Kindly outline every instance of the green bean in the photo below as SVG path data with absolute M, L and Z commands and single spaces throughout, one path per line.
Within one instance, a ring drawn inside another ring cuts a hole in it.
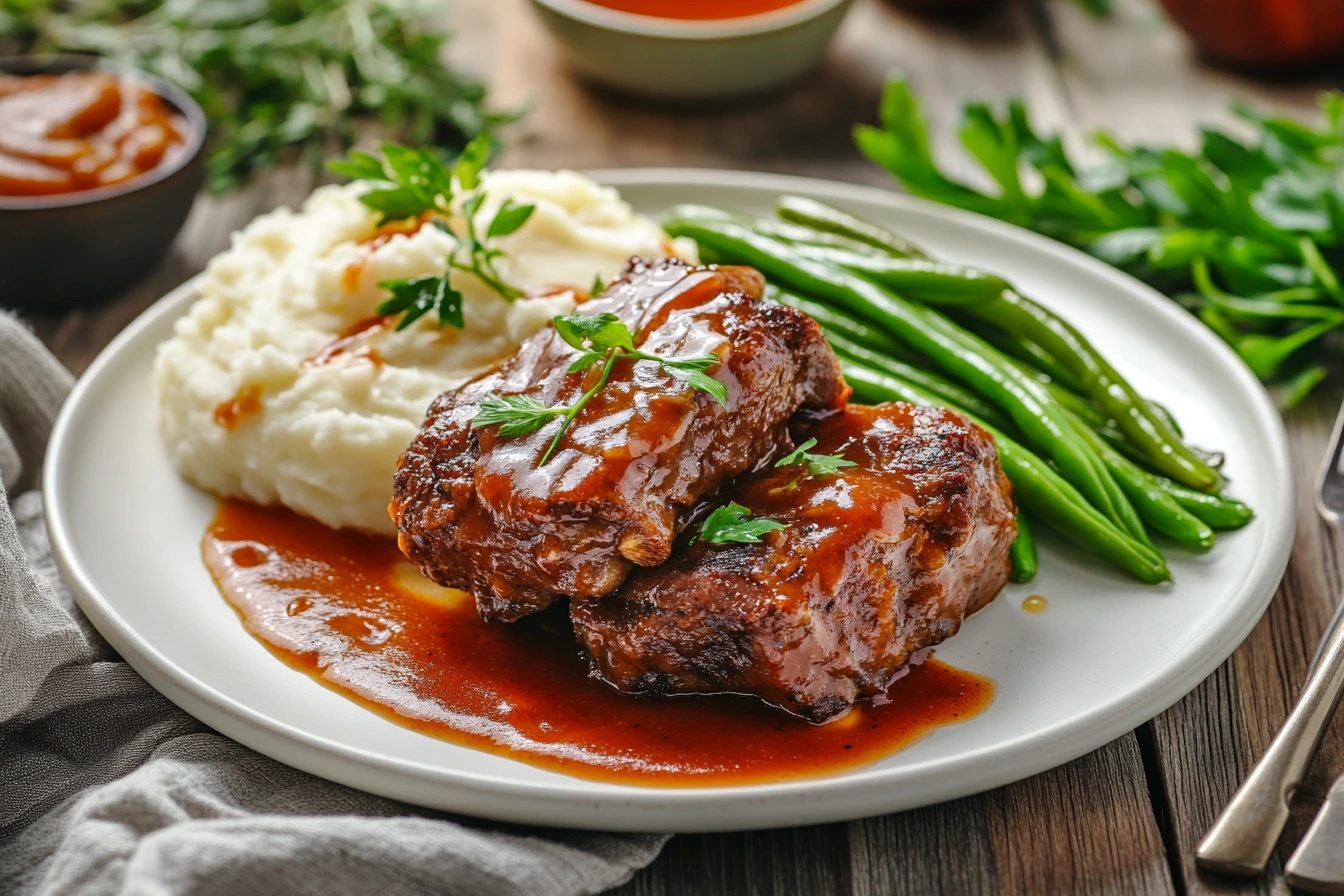
M 1018 533 L 1010 548 L 1009 555 L 1011 566 L 1010 580 L 1016 583 L 1026 583 L 1034 578 L 1038 570 L 1038 558 L 1033 535 L 1024 514 L 1019 511 L 1016 516 L 1016 522 Z
M 802 246 L 798 249 L 807 257 L 822 263 L 834 265 L 868 278 L 909 298 L 941 308 L 975 305 L 995 300 L 1012 286 L 1002 278 L 973 268 L 918 258 L 888 258 L 825 247 Z M 767 228 L 755 228 L 764 234 Z
M 783 289 L 767 287 L 767 296 L 773 298 L 781 303 L 802 311 L 819 323 L 828 336 L 834 333 L 876 352 L 893 356 L 903 352 L 903 348 L 897 340 L 885 331 L 862 320 L 845 314 L 830 306 Z
M 683 204 L 668 211 L 666 217 L 737 223 L 758 228 L 769 236 L 794 245 L 859 253 L 867 253 L 872 251 L 871 247 L 861 242 L 833 233 L 820 231 L 796 224 L 765 218 L 757 218 L 712 207 L 690 204 Z
M 1076 379 L 1051 356 L 1033 342 L 1015 337 L 991 326 L 985 326 L 982 322 L 970 315 L 956 314 L 954 320 L 976 333 L 1001 351 L 1075 392 L 1082 391 Z
M 850 340 L 841 335 L 828 333 L 826 337 L 838 355 L 860 363 L 869 368 L 897 376 L 942 399 L 945 404 L 962 409 L 989 421 L 1000 428 L 1007 428 L 1008 424 L 997 409 L 966 389 L 939 376 L 904 363 L 897 359 L 884 356 Z
M 783 196 L 776 201 L 776 212 L 783 219 L 821 231 L 837 234 L 878 249 L 896 257 L 928 257 L 924 251 L 909 241 L 877 225 L 811 199 L 794 196 Z
M 1002 467 L 1012 484 L 1017 501 L 1066 537 L 1110 561 L 1145 583 L 1154 584 L 1170 580 L 1170 572 L 1160 554 L 1125 534 L 1087 502 L 1076 489 L 1033 453 L 983 421 L 975 420 L 995 438 Z M 842 360 L 843 371 L 858 400 L 873 403 L 896 400 L 929 406 L 939 406 L 937 398 L 901 380 L 847 360 Z
M 967 312 L 996 325 L 1013 335 L 1036 343 L 1070 371 L 1084 387 L 1087 393 L 1118 425 L 1128 438 L 1148 456 L 1156 468 L 1170 478 L 1201 491 L 1215 489 L 1221 481 L 1221 476 L 1183 442 L 1175 431 L 1091 345 L 1071 324 L 1034 302 L 1008 290 L 997 301 L 965 306 Z
M 899 339 L 934 359 L 939 365 L 1004 410 L 1026 437 L 1056 463 L 1065 479 L 1074 484 L 1103 514 L 1120 523 L 1124 516 L 1114 505 L 1114 484 L 1104 466 L 1074 430 L 1073 423 L 1040 383 L 1026 376 L 988 344 L 925 307 L 905 301 L 877 284 L 793 253 L 788 246 L 741 225 L 724 221 L 671 219 L 664 224 L 669 233 L 694 238 L 735 261 L 753 265 L 765 275 L 795 289 L 840 305 L 890 330 Z
M 1154 477 L 1159 487 L 1179 504 L 1214 530 L 1223 531 L 1241 528 L 1253 519 L 1255 511 L 1246 504 L 1223 495 L 1201 492 L 1189 489 L 1162 477 Z
M 1029 355 L 1040 354 L 1058 362 L 1054 364 L 1029 357 L 1024 359 L 1075 391 L 1094 391 L 1094 395 L 1109 391 L 1113 382 L 1137 405 L 1139 420 L 1129 419 L 1108 406 L 1108 412 L 1120 422 L 1121 428 L 1145 450 L 1159 452 L 1162 469 L 1172 466 L 1189 468 L 1187 477 L 1177 477 L 1191 486 L 1208 490 L 1221 480 L 1198 453 L 1181 444 L 1182 431 L 1174 416 L 1162 405 L 1139 396 L 1074 327 L 1035 303 L 1015 294 L 1007 300 L 1024 302 L 1043 333 L 1052 332 L 1056 338 L 1050 341 L 1024 338 L 1022 332 L 1014 332 L 1022 352 Z M 807 198 L 785 196 L 777 200 L 777 213 L 786 220 L 842 235 L 895 256 L 928 257 L 904 238 L 879 226 Z M 1079 371 L 1090 369 L 1101 375 L 1104 382 L 1094 382 Z M 1059 368 L 1072 358 L 1078 362 L 1068 374 Z M 1052 343 L 1067 353 L 1055 356 L 1045 349 Z M 1075 377 L 1092 385 L 1091 389 L 1081 388 Z M 1160 443 L 1155 447 L 1148 435 L 1156 436 Z M 1114 396 L 1118 409 L 1120 396 Z
M 1211 549 L 1215 540 L 1214 532 L 1203 522 L 1187 510 L 1160 488 L 1155 478 L 1139 468 L 1121 455 L 1098 435 L 1080 421 L 1080 432 L 1098 453 L 1145 522 L 1178 543 L 1197 550 L 1204 551 Z

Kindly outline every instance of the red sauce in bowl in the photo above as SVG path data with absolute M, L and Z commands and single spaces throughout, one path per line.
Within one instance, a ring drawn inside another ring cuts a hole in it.
M 833 723 L 819 727 L 754 699 L 728 695 L 661 698 L 627 696 L 588 676 L 562 607 L 510 624 L 482 622 L 469 595 L 430 584 L 405 560 L 392 539 L 332 530 L 285 510 L 225 500 L 202 542 L 205 562 L 249 632 L 289 665 L 385 717 L 427 735 L 582 778 L 630 784 L 684 786 L 746 784 L 831 775 L 878 761 L 942 726 L 968 720 L 990 705 L 995 687 L 990 680 L 930 659 L 891 685 L 886 705 L 863 705 Z
M 187 124 L 161 96 L 136 81 L 106 72 L 79 71 L 60 74 L 0 75 L 0 196 L 36 196 L 74 193 L 122 183 L 149 172 L 172 158 L 184 147 Z
M 751 16 L 795 5 L 802 0 L 587 0 L 593 4 L 614 10 L 653 17 L 686 20 L 717 20 Z

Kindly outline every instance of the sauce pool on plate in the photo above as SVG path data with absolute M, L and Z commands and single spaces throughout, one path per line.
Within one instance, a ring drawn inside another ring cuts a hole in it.
M 224 500 L 202 543 L 205 562 L 248 630 L 289 665 L 393 721 L 437 738 L 580 777 L 617 783 L 686 786 L 746 784 L 834 774 L 874 762 L 906 746 L 937 727 L 970 719 L 989 705 L 995 692 L 992 681 L 930 659 L 890 686 L 887 704 L 860 706 L 836 722 L 819 727 L 751 698 L 726 695 L 662 698 L 628 696 L 588 677 L 562 608 L 507 625 L 481 621 L 468 594 L 432 584 L 405 560 L 392 539 L 332 530 L 286 510 Z
M 185 122 L 158 94 L 134 80 L 106 72 L 82 71 L 60 74 L 0 75 L 0 196 L 34 196 L 73 193 L 121 183 L 155 169 L 184 146 Z
M 802 0 L 587 0 L 595 5 L 619 11 L 660 18 L 688 20 L 720 20 L 755 15 L 780 9 L 797 4 Z

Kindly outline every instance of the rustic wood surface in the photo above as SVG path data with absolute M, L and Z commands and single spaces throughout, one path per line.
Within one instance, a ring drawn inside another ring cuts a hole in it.
M 1314 516 L 1309 491 L 1341 394 L 1322 395 L 1288 417 L 1299 496 L 1299 527 L 1292 563 L 1271 609 L 1236 654 L 1191 694 L 1153 721 L 1069 765 L 995 791 L 926 809 L 844 824 L 755 833 L 675 837 L 659 859 L 618 892 L 627 894 L 956 893 L 1128 893 L 1287 892 L 1281 869 L 1335 775 L 1344 772 L 1344 722 L 1332 728 L 1266 878 L 1248 883 L 1197 872 L 1192 848 L 1285 718 L 1340 591 L 1341 541 Z M 1063 129 L 1078 149 L 1089 131 L 1104 126 L 1127 139 L 1193 142 L 1200 122 L 1223 121 L 1233 96 L 1306 117 L 1324 80 L 1259 82 L 1229 74 L 1196 58 L 1148 0 L 1126 0 L 1112 21 L 1096 22 L 1065 0 L 1019 2 L 972 21 L 929 22 L 895 10 L 880 0 L 859 0 L 820 70 L 796 87 L 753 103 L 705 111 L 661 110 L 591 91 L 573 80 L 522 0 L 458 0 L 455 50 L 461 62 L 488 78 L 498 103 L 532 102 L 534 111 L 511 132 L 504 165 L 583 168 L 666 165 L 770 170 L 876 184 L 887 178 L 855 153 L 848 136 L 852 122 L 872 119 L 884 74 L 894 66 L 906 70 L 927 102 L 940 148 L 954 158 L 950 133 L 962 98 L 1016 95 L 1027 99 L 1039 126 Z M 234 230 L 268 207 L 300 201 L 313 185 L 308 173 L 282 170 L 231 197 L 201 199 L 169 259 L 143 282 L 101 309 L 27 318 L 70 369 L 80 372 L 106 342 L 154 300 L 200 269 Z

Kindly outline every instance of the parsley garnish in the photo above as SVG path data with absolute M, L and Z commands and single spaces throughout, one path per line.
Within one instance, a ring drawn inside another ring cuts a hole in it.
M 512 234 L 522 227 L 536 209 L 533 204 L 521 205 L 506 197 L 487 226 L 484 235 L 479 234 L 474 220 L 487 195 L 478 189 L 480 174 L 488 161 L 493 145 L 487 136 L 472 140 L 450 167 L 431 149 L 415 149 L 384 143 L 381 158 L 360 150 L 351 151 L 346 159 L 328 163 L 332 171 L 374 185 L 360 196 L 360 202 L 383 215 L 380 223 L 429 215 L 439 216 L 432 222 L 457 242 L 446 260 L 447 270 L 441 275 L 379 282 L 392 295 L 377 307 L 378 315 L 403 315 L 396 329 L 404 329 L 433 309 L 440 324 L 463 328 L 462 295 L 448 283 L 453 270 L 474 275 L 505 300 L 512 301 L 522 296 L 523 291 L 506 283 L 494 264 L 505 253 L 489 245 L 490 240 Z M 460 202 L 467 238 L 459 238 L 448 226 L 445 219 L 450 215 L 455 189 L 474 190 Z
M 771 519 L 753 517 L 750 510 L 736 503 L 730 503 L 715 510 L 703 521 L 697 539 L 715 544 L 721 544 L 729 542 L 748 543 L 758 543 L 762 534 L 788 528 L 786 524 Z
M 499 424 L 499 436 L 513 438 L 535 432 L 555 416 L 561 419 L 561 425 L 540 460 L 542 465 L 549 459 L 573 420 L 592 397 L 604 388 L 617 361 L 623 360 L 656 362 L 669 374 L 684 381 L 694 390 L 707 393 L 721 405 L 726 406 L 727 392 L 725 386 L 704 371 L 720 362 L 718 355 L 710 354 L 688 357 L 664 357 L 635 349 L 633 334 L 615 314 L 604 313 L 596 315 L 573 314 L 556 316 L 553 321 L 556 332 L 567 343 L 581 352 L 569 366 L 568 373 L 583 372 L 601 360 L 604 364 L 597 381 L 572 405 L 546 406 L 530 396 L 487 394 L 471 424 L 476 427 Z
M 816 438 L 809 438 L 792 452 L 777 461 L 775 468 L 796 465 L 805 465 L 806 475 L 817 477 L 834 475 L 843 467 L 856 466 L 855 462 L 847 460 L 838 454 L 830 455 L 808 453 L 808 449 L 818 444 Z
M 460 330 L 464 325 L 461 293 L 450 288 L 447 275 L 437 276 L 432 275 L 418 278 L 383 281 L 378 286 L 391 290 L 392 295 L 375 309 L 379 315 L 403 315 L 396 328 L 402 331 L 431 310 L 437 310 L 439 325 L 450 324 Z

